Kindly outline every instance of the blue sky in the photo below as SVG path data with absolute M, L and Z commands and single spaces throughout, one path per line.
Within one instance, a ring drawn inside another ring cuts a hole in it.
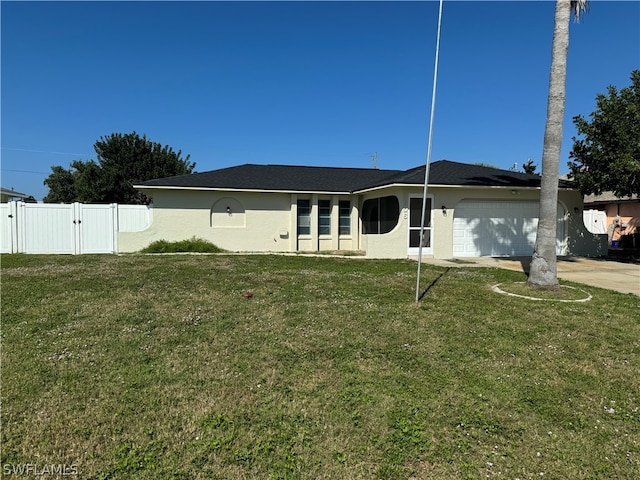
M 67 168 L 72 160 L 96 158 L 92 145 L 102 136 L 133 131 L 191 156 L 199 172 L 245 163 L 370 167 L 374 151 L 379 169 L 405 169 L 424 164 L 427 150 L 438 9 L 438 1 L 408 2 L 1 2 L 1 186 L 42 198 L 48 192 L 43 182 L 55 164 Z M 554 1 L 444 1 L 432 158 L 470 163 L 488 163 L 505 169 L 532 159 L 540 168 L 545 118 L 554 10 Z M 561 172 L 565 174 L 574 128 L 571 119 L 574 115 L 588 116 L 595 108 L 595 96 L 611 84 L 621 88 L 630 85 L 630 72 L 640 67 L 640 2 L 590 1 L 590 11 L 579 24 L 572 23 L 568 66 L 566 116 Z

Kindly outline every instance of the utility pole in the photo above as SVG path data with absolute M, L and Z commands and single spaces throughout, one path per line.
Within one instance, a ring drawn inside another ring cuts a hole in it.
M 375 153 L 371 154 L 371 157 L 373 161 L 373 169 L 377 169 L 377 152 L 373 152 Z

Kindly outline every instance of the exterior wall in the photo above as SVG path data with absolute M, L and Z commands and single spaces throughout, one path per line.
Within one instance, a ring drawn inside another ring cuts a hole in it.
M 120 252 L 132 252 L 140 250 L 156 240 L 177 241 L 187 239 L 194 236 L 208 240 L 221 248 L 231 251 L 287 252 L 333 250 L 359 250 L 358 225 L 358 210 L 351 196 L 256 192 L 190 191 L 169 189 L 149 191 L 153 198 L 153 221 L 147 229 L 139 232 L 119 232 Z M 311 203 L 311 234 L 302 236 L 297 235 L 297 199 L 309 199 Z M 331 199 L 331 235 L 318 235 L 318 199 Z M 339 235 L 339 200 L 351 200 L 352 210 L 351 235 Z
M 453 224 L 456 206 L 463 200 L 539 201 L 539 189 L 512 188 L 489 188 L 433 187 L 428 189 L 427 194 L 432 197 L 432 252 L 423 252 L 423 256 L 444 259 L 453 258 Z M 422 196 L 423 191 L 421 187 L 396 187 L 383 189 L 363 195 L 360 204 L 366 199 L 396 194 L 400 203 L 400 219 L 395 228 L 387 234 L 377 235 L 362 235 L 362 246 L 369 258 L 408 258 L 408 229 L 409 197 L 414 196 Z M 591 256 L 600 256 L 607 254 L 606 236 L 591 234 L 584 225 L 582 217 L 583 201 L 579 192 L 571 190 L 559 190 L 559 201 L 565 210 L 565 242 L 564 255 Z
M 435 234 L 434 257 L 444 259 L 453 257 L 453 219 L 455 215 L 455 208 L 459 202 L 466 199 L 471 200 L 539 201 L 539 189 L 516 188 L 512 189 L 494 188 L 475 189 L 461 188 L 450 188 L 434 189 L 436 197 L 435 206 L 442 205 L 447 207 L 446 220 L 442 212 L 436 212 L 439 220 Z M 565 210 L 565 244 L 564 255 L 597 256 L 606 254 L 606 237 L 591 234 L 584 225 L 582 217 L 583 201 L 579 192 L 572 190 L 559 190 L 558 200 Z
M 362 195 L 359 202 L 360 210 L 366 200 L 388 196 L 396 196 L 399 202 L 400 212 L 398 223 L 389 233 L 381 234 L 367 234 L 361 233 L 361 241 L 367 257 L 372 258 L 407 258 L 408 240 L 408 216 L 409 196 L 406 188 L 395 187 L 382 189 Z M 362 220 L 359 224 L 359 231 L 362 232 Z
M 608 254 L 607 235 L 593 234 L 588 231 L 584 223 L 583 212 L 583 196 L 576 190 L 560 191 L 559 200 L 565 205 L 567 212 L 567 224 L 566 228 L 567 242 L 567 250 L 566 255 L 571 256 L 586 256 L 591 257 L 604 256 Z
M 296 241 L 292 247 L 292 251 L 310 252 L 325 251 L 352 251 L 360 249 L 358 234 L 358 210 L 355 197 L 348 195 L 299 194 L 291 194 L 292 210 L 291 218 L 293 234 Z M 297 200 L 309 200 L 311 205 L 311 232 L 307 235 L 297 235 Z M 329 200 L 331 204 L 331 235 L 320 235 L 318 231 L 318 200 Z M 339 201 L 349 201 L 351 205 L 351 235 L 339 235 Z
M 438 213 L 439 222 L 437 236 L 437 242 L 435 246 L 435 257 L 442 259 L 453 258 L 453 226 L 456 208 L 461 201 L 466 200 L 529 201 L 539 201 L 539 190 L 535 189 L 480 188 L 474 189 L 455 187 L 451 188 L 433 189 L 436 193 L 436 205 L 440 207 L 445 206 L 446 208 L 446 216 L 442 211 L 441 207 Z
M 462 200 L 468 198 L 497 198 L 510 199 L 510 193 L 496 189 L 497 192 L 481 189 L 471 190 L 467 188 L 452 187 L 450 188 L 434 187 L 428 189 L 427 195 L 432 198 L 432 215 L 431 252 L 423 250 L 423 257 L 431 257 L 445 259 L 453 257 L 452 243 L 453 235 L 453 221 L 456 205 Z M 363 235 L 363 241 L 368 258 L 408 258 L 409 202 L 411 197 L 423 197 L 423 187 L 396 187 L 379 190 L 363 195 L 360 205 L 367 199 L 391 195 L 397 196 L 400 204 L 400 219 L 395 228 L 387 234 L 377 235 Z
M 205 239 L 224 249 L 231 251 L 272 251 L 277 252 L 292 251 L 295 235 L 292 231 L 291 210 L 291 195 L 273 193 L 267 194 L 236 192 L 211 192 L 199 191 L 155 190 L 153 194 L 153 221 L 146 230 L 139 232 L 119 232 L 120 252 L 131 252 L 140 250 L 156 240 L 177 241 L 187 239 L 194 236 Z
M 369 258 L 408 258 L 409 201 L 412 196 L 422 197 L 422 187 L 395 186 L 371 191 L 358 196 L 256 192 L 236 192 L 169 190 L 148 191 L 153 195 L 153 221 L 146 230 L 139 232 L 119 232 L 118 241 L 121 253 L 140 250 L 156 240 L 178 241 L 195 236 L 205 239 L 229 251 L 293 252 L 299 251 L 346 250 L 364 250 Z M 539 201 L 539 189 L 433 187 L 428 189 L 428 194 L 432 199 L 432 223 L 431 248 L 423 251 L 423 255 L 442 259 L 453 258 L 453 224 L 456 206 L 463 200 Z M 560 190 L 559 201 L 565 209 L 565 255 L 594 256 L 604 255 L 608 252 L 606 236 L 592 234 L 585 228 L 582 217 L 583 201 L 578 191 Z M 360 213 L 364 202 L 369 199 L 391 195 L 398 197 L 400 211 L 398 223 L 388 234 L 363 234 Z M 309 235 L 297 236 L 297 199 L 309 199 L 311 204 L 311 230 Z M 318 235 L 318 200 L 331 200 L 331 235 Z M 351 235 L 339 236 L 339 211 L 338 204 L 339 200 L 349 200 L 351 204 Z
M 564 241 L 565 245 L 563 255 L 598 256 L 606 254 L 606 237 L 592 234 L 585 227 L 582 216 L 582 197 L 576 190 L 559 190 L 558 200 L 565 210 L 565 216 Z M 465 198 L 474 199 L 472 198 L 512 201 L 524 201 L 528 200 L 539 201 L 539 189 L 478 189 L 477 193 L 472 191 L 465 195 Z M 449 238 L 453 238 L 451 233 Z
M 640 200 L 629 202 L 609 203 L 592 207 L 605 212 L 607 219 L 606 225 L 609 238 L 609 241 L 620 241 L 626 236 L 640 236 Z M 635 245 L 637 249 L 640 245 Z

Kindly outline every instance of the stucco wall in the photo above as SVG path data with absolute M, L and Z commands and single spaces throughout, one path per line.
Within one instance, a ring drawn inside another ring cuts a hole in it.
M 566 255 L 573 256 L 584 256 L 593 257 L 604 256 L 608 254 L 608 239 L 606 234 L 593 234 L 588 231 L 584 223 L 583 213 L 583 196 L 577 191 L 561 191 L 558 198 L 563 202 L 567 209 L 567 250 Z
M 358 224 L 358 210 L 351 196 L 257 192 L 234 192 L 171 190 L 157 190 L 148 192 L 153 198 L 153 221 L 150 227 L 141 232 L 119 233 L 120 252 L 132 252 L 140 250 L 156 240 L 177 241 L 187 239 L 194 236 L 208 240 L 225 250 L 236 251 L 284 252 L 330 250 L 355 250 L 359 249 Z M 311 234 L 298 238 L 296 224 L 296 203 L 299 198 L 311 200 Z M 331 235 L 319 235 L 317 225 L 317 203 L 319 199 L 329 199 L 332 203 Z M 350 235 L 339 235 L 339 200 L 350 200 L 353 208 Z
M 408 196 L 404 190 L 400 188 L 386 188 L 362 195 L 359 204 L 361 209 L 365 201 L 379 197 L 394 196 L 398 198 L 400 210 L 399 220 L 395 227 L 388 233 L 382 234 L 362 234 L 362 240 L 367 257 L 372 258 L 407 258 L 407 252 L 408 212 Z
M 435 205 L 443 205 L 448 206 L 446 220 L 442 215 L 438 215 L 438 229 L 435 236 L 435 258 L 453 258 L 453 220 L 455 216 L 455 208 L 462 200 L 469 199 L 513 201 L 539 201 L 539 190 L 522 188 L 509 189 L 497 188 L 471 189 L 455 188 L 437 189 L 432 189 L 436 196 Z M 598 256 L 606 254 L 606 237 L 591 234 L 584 225 L 582 216 L 583 202 L 582 197 L 577 191 L 569 190 L 560 190 L 558 194 L 558 201 L 565 211 L 564 248 L 563 255 L 592 256 Z
M 453 223 L 456 207 L 462 200 L 534 201 L 539 201 L 539 190 L 522 188 L 479 188 L 475 189 L 456 187 L 430 187 L 427 194 L 432 197 L 433 212 L 432 217 L 432 250 L 423 250 L 423 255 L 441 259 L 453 258 Z M 364 235 L 363 244 L 368 256 L 374 258 L 406 258 L 408 254 L 408 219 L 409 197 L 422 195 L 422 188 L 408 187 L 401 188 L 396 187 L 376 191 L 363 196 L 363 200 L 389 195 L 395 195 L 399 198 L 401 211 L 399 223 L 394 230 L 387 234 L 379 235 Z M 559 202 L 565 211 L 565 246 L 563 255 L 592 256 L 606 255 L 607 250 L 607 241 L 606 236 L 592 234 L 585 228 L 582 217 L 583 201 L 579 192 L 570 190 L 559 190 Z
M 196 236 L 210 241 L 220 247 L 230 251 L 291 251 L 293 243 L 290 201 L 291 195 L 273 193 L 267 194 L 247 193 L 157 190 L 153 192 L 153 222 L 149 228 L 141 232 L 119 233 L 119 244 L 121 252 L 131 252 L 140 250 L 156 240 L 178 241 Z
M 263 251 L 272 252 L 332 250 L 364 250 L 369 258 L 404 258 L 408 257 L 409 201 L 411 196 L 422 197 L 422 187 L 389 187 L 356 196 L 332 196 L 279 193 L 161 190 L 153 191 L 153 222 L 149 228 L 141 232 L 119 233 L 118 239 L 121 253 L 137 251 L 156 240 L 178 241 L 195 236 L 206 239 L 228 251 Z M 427 190 L 433 204 L 431 247 L 423 250 L 423 255 L 442 259 L 453 258 L 453 222 L 457 205 L 464 200 L 538 201 L 539 189 L 432 187 Z M 578 191 L 559 190 L 559 201 L 565 210 L 565 255 L 596 256 L 607 254 L 607 237 L 591 234 L 584 226 L 582 216 L 582 198 Z M 389 233 L 364 235 L 358 213 L 367 199 L 395 195 L 399 201 L 400 213 L 398 223 Z M 312 205 L 312 226 L 310 235 L 299 239 L 296 230 L 296 202 L 298 198 L 309 198 Z M 317 229 L 317 202 L 319 198 L 331 199 L 332 207 L 332 236 L 319 236 Z M 351 200 L 352 210 L 351 236 L 338 237 L 338 200 Z

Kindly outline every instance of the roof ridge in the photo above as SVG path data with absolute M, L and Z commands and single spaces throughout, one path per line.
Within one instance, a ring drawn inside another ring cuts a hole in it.
M 382 169 L 370 167 L 359 167 L 337 166 L 306 165 L 275 164 L 244 164 L 254 166 L 275 167 L 299 168 L 312 169 L 328 169 L 351 170 L 363 170 L 370 171 L 393 172 L 398 172 L 403 171 L 398 169 Z

